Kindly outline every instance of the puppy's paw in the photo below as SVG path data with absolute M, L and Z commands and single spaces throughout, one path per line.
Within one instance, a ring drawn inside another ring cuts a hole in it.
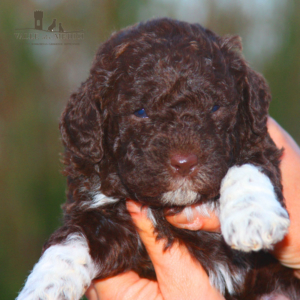
M 252 250 L 257 251 L 263 249 L 272 249 L 273 245 L 283 239 L 283 238 L 287 232 L 290 222 L 286 210 L 281 207 L 274 207 L 270 210 L 262 205 L 260 205 L 256 202 L 262 202 L 264 201 L 258 201 L 259 198 L 245 197 L 240 199 L 241 202 L 249 203 L 246 207 L 242 205 L 237 205 L 230 208 L 230 216 L 225 217 L 224 215 L 228 214 L 228 207 L 224 209 L 225 213 L 221 215 L 221 227 L 222 233 L 227 244 L 233 248 L 247 252 Z
M 276 195 L 272 184 L 269 178 L 252 165 L 247 164 L 239 167 L 232 167 L 222 181 L 220 195 L 220 220 L 222 233 L 227 244 L 236 249 L 248 252 L 253 250 L 257 251 L 261 249 L 271 249 L 273 245 L 283 239 L 288 230 L 290 223 L 289 217 L 287 212 L 276 199 Z
M 69 235 L 65 243 L 52 246 L 45 251 L 43 255 L 35 266 L 26 283 L 23 289 L 16 300 L 69 300 L 80 299 L 84 292 L 90 284 L 92 279 L 94 278 L 98 271 L 89 254 L 89 250 L 86 239 L 79 234 Z

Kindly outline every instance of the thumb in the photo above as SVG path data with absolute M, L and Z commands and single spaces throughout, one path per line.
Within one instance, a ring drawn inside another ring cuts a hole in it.
M 147 213 L 146 208 L 141 209 L 141 206 L 130 200 L 131 201 L 127 201 L 127 208 L 131 215 L 149 255 L 154 266 L 157 277 L 157 280 L 164 299 L 199 299 L 199 295 L 201 295 L 201 299 L 213 300 L 224 299 L 218 292 L 217 290 L 210 285 L 208 275 L 199 262 L 192 257 L 185 246 L 175 242 L 172 247 L 165 250 L 165 240 L 156 240 L 156 235 L 153 233 L 154 229 L 152 223 L 147 217 Z
M 217 212 L 213 209 L 209 209 L 209 207 L 202 204 L 198 204 L 196 205 L 188 206 L 184 208 L 181 212 L 174 214 L 166 212 L 166 220 L 174 226 L 180 228 L 191 230 L 202 230 L 214 232 L 220 232 L 220 223 Z

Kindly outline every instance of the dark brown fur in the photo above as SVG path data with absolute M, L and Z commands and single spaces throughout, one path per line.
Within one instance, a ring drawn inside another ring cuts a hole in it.
M 177 229 L 169 224 L 164 217 L 165 206 L 161 203 L 161 194 L 176 187 L 176 175 L 170 165 L 170 156 L 176 153 L 194 153 L 198 156 L 197 173 L 189 178 L 201 196 L 201 202 L 218 201 L 220 182 L 231 166 L 249 163 L 261 167 L 264 173 L 271 179 L 280 202 L 284 205 L 279 167 L 280 152 L 276 147 L 268 134 L 266 125 L 268 108 L 271 97 L 265 80 L 248 66 L 241 54 L 241 43 L 238 37 L 221 37 L 197 24 L 191 24 L 168 19 L 157 19 L 130 27 L 114 34 L 99 48 L 88 78 L 71 97 L 62 116 L 60 127 L 65 148 L 65 174 L 68 178 L 68 198 L 64 208 L 64 225 L 52 235 L 45 248 L 62 241 L 72 232 L 82 232 L 89 242 L 91 256 L 100 267 L 99 278 L 105 278 L 131 269 L 146 277 L 155 278 L 155 272 L 126 209 L 125 200 L 129 198 L 152 207 L 158 223 L 156 229 L 160 238 L 167 238 L 169 247 L 174 240 L 179 240 L 187 246 L 191 254 L 199 260 L 206 270 L 214 270 L 213 262 L 226 262 L 232 271 L 250 268 L 245 285 L 237 296 L 230 296 L 226 291 L 225 299 L 258 299 L 265 293 L 281 293 L 295 300 L 300 298 L 300 283 L 293 275 L 292 271 L 282 266 L 269 254 L 262 252 L 248 254 L 231 249 L 224 241 L 220 234 Z M 92 201 L 92 195 L 95 191 L 119 199 L 119 202 L 94 209 L 87 209 L 82 206 L 83 201 Z M 149 119 L 137 119 L 132 113 L 145 107 Z M 212 113 L 211 108 L 217 103 L 221 109 Z

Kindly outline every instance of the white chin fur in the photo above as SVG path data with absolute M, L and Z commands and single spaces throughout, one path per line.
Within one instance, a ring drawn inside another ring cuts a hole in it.
M 288 213 L 277 200 L 273 185 L 268 177 L 260 171 L 258 167 L 248 164 L 240 166 L 235 166 L 230 169 L 224 178 L 221 184 L 220 197 L 220 220 L 222 233 L 226 242 L 233 248 L 248 252 L 253 250 L 257 251 L 261 249 L 272 249 L 273 245 L 282 239 L 287 232 L 290 223 Z
M 49 247 L 44 253 L 28 278 L 23 289 L 16 300 L 71 300 L 80 299 L 87 288 L 90 284 L 92 279 L 97 275 L 97 269 L 89 254 L 89 250 L 86 239 L 81 234 L 77 233 L 68 236 L 67 240 L 63 244 L 59 244 Z
M 164 204 L 179 205 L 189 205 L 194 203 L 198 200 L 200 199 L 199 194 L 190 189 L 187 185 L 184 185 L 179 188 L 173 191 L 170 191 L 163 194 L 161 199 Z

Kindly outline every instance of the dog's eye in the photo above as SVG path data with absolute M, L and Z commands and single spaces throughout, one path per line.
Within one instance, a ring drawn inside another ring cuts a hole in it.
M 145 109 L 141 109 L 139 110 L 135 112 L 134 111 L 134 115 L 140 118 L 148 118 L 147 113 L 146 115 Z
M 213 106 L 211 111 L 213 112 L 217 111 L 220 107 L 219 105 L 215 105 Z

